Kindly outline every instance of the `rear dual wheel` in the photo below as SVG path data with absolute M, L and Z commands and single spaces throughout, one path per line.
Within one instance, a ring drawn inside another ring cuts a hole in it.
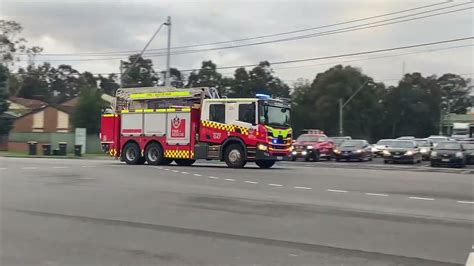
M 144 157 L 148 163 L 148 164 L 153 165 L 169 165 L 173 160 L 174 159 L 164 158 L 164 155 L 162 147 L 157 143 L 151 143 L 146 147 Z
M 123 149 L 122 156 L 122 160 L 126 162 L 127 164 L 132 165 L 140 164 L 144 164 L 145 160 L 146 159 L 141 156 L 139 146 L 135 143 L 134 142 L 130 142 L 125 145 Z

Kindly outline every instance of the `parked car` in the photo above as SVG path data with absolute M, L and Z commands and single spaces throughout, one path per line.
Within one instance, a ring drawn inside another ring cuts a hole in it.
M 422 156 L 422 159 L 428 161 L 430 158 L 431 153 L 433 148 L 433 144 L 430 140 L 426 139 L 415 139 L 416 142 Z
M 460 141 L 465 151 L 464 152 L 466 159 L 466 164 L 474 164 L 474 139 L 470 141 Z
M 441 142 L 449 141 L 449 137 L 436 135 L 432 135 L 427 138 L 427 139 L 431 141 L 433 143 L 433 147 L 436 147 L 437 144 Z
M 462 144 L 458 142 L 448 141 L 440 142 L 434 149 L 431 154 L 431 166 L 434 167 L 443 165 L 446 166 L 452 166 L 465 167 L 466 161 L 465 151 Z
M 422 161 L 422 156 L 416 143 L 414 140 L 394 140 L 387 149 L 386 148 L 383 152 L 384 163 L 397 162 L 409 162 L 414 164 Z
M 334 151 L 334 156 L 337 161 L 345 160 L 349 161 L 352 160 L 365 161 L 363 160 L 371 161 L 373 157 L 372 150 L 371 152 L 371 147 L 366 140 L 346 140 L 338 147 Z
M 347 140 L 351 140 L 352 138 L 349 136 L 345 136 L 341 137 L 330 137 L 330 140 L 334 143 L 335 147 L 336 147 L 340 146 L 343 142 Z
M 413 136 L 400 136 L 402 137 L 398 137 L 397 140 L 415 140 L 415 137 Z
M 334 144 L 325 134 L 321 133 L 309 133 L 300 135 L 296 140 L 293 145 L 294 149 L 292 153 L 292 160 L 294 161 L 298 158 L 304 158 L 306 162 L 312 160 L 315 161 L 319 161 L 321 157 L 330 160 L 333 152 Z
M 372 145 L 372 152 L 375 157 L 382 157 L 382 153 L 391 143 L 395 139 L 380 139 L 376 144 Z

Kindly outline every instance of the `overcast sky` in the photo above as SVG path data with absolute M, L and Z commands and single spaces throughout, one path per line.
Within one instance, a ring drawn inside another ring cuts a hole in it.
M 297 30 L 342 22 L 443 2 L 443 0 L 434 1 L 382 0 L 348 0 L 276 1 L 272 0 L 234 1 L 221 0 L 197 1 L 130 0 L 126 1 L 108 0 L 97 1 L 85 0 L 0 0 L 0 18 L 20 22 L 24 28 L 22 36 L 28 39 L 30 45 L 38 45 L 44 48 L 43 54 L 106 52 L 141 50 L 156 29 L 168 16 L 172 17 L 172 46 L 180 46 L 225 41 Z M 449 14 L 367 29 L 298 40 L 172 56 L 171 65 L 180 69 L 198 68 L 203 60 L 212 60 L 219 66 L 253 64 L 263 60 L 272 62 L 343 54 L 418 44 L 474 36 L 473 10 L 471 9 Z M 388 84 L 393 84 L 401 77 L 403 69 L 407 72 L 420 72 L 425 75 L 451 73 L 463 74 L 467 77 L 473 76 L 473 46 L 459 47 L 474 44 L 472 40 L 377 54 L 278 65 L 274 66 L 275 74 L 290 84 L 298 78 L 314 79 L 315 75 L 338 63 L 347 64 L 362 68 L 363 72 Z M 187 49 L 199 49 L 278 39 L 354 26 L 468 2 L 459 0 L 429 8 L 366 21 L 269 38 Z M 94 73 L 119 72 L 119 59 L 96 61 L 56 61 L 51 64 L 69 64 L 81 71 L 90 71 Z M 164 26 L 148 49 L 166 48 L 166 30 Z M 72 57 L 48 56 L 37 57 L 40 60 L 55 60 L 105 58 L 87 55 L 76 55 Z M 165 69 L 165 57 L 155 56 L 152 60 L 157 70 Z M 437 11 L 429 14 L 444 12 L 474 6 L 470 4 Z M 419 53 L 414 52 L 450 47 L 458 48 Z M 411 55 L 391 57 L 385 55 L 407 54 Z M 232 70 L 220 70 L 225 74 L 231 74 Z M 123 55 L 108 56 L 117 59 Z

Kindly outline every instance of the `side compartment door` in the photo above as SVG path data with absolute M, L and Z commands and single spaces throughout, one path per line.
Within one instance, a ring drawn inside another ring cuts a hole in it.
M 169 145 L 190 145 L 191 113 L 189 112 L 173 112 L 171 113 L 167 113 L 167 129 L 166 138 Z

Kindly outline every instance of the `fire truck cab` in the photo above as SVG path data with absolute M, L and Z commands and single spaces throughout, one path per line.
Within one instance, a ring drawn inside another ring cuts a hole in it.
M 216 90 L 209 88 L 178 89 L 172 88 L 139 88 L 135 89 L 121 89 L 117 91 L 115 103 L 111 111 L 102 115 L 101 136 L 102 149 L 114 157 L 119 158 L 129 164 L 142 164 L 165 165 L 174 162 L 179 165 L 191 165 L 198 159 L 225 161 L 228 166 L 234 168 L 241 168 L 248 162 L 255 162 L 260 168 L 270 168 L 277 160 L 289 160 L 292 149 L 292 131 L 290 125 L 290 102 L 283 99 L 274 99 L 264 95 L 259 95 L 255 98 L 238 98 L 234 99 L 220 98 Z

